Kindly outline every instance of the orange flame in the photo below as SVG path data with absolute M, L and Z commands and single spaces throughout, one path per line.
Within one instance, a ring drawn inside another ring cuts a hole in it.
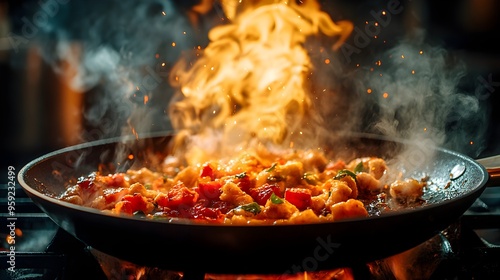
M 321 11 L 318 3 L 314 0 L 305 1 L 301 4 L 296 1 L 261 0 L 223 0 L 222 4 L 227 17 L 232 21 L 227 24 L 213 28 L 209 34 L 211 42 L 195 62 L 181 61 L 177 64 L 172 72 L 171 83 L 179 88 L 179 92 L 169 109 L 173 127 L 179 131 L 177 143 L 183 143 L 187 136 L 197 135 L 201 139 L 210 139 L 219 138 L 219 143 L 230 144 L 242 144 L 254 139 L 264 142 L 281 143 L 290 135 L 302 131 L 300 126 L 311 125 L 303 119 L 312 106 L 308 90 L 308 79 L 313 67 L 307 52 L 303 45 L 308 37 L 322 33 L 328 36 L 340 36 L 333 49 L 339 47 L 352 30 L 352 24 L 344 22 L 334 23 L 327 13 Z M 214 145 L 205 143 L 203 149 Z

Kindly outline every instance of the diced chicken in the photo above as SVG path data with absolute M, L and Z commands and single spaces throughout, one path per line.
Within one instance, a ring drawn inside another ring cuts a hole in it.
M 325 203 L 326 206 L 330 206 L 336 203 L 343 201 L 345 201 L 351 197 L 352 191 L 351 189 L 345 181 L 330 179 L 323 185 L 324 190 L 328 193 L 329 196 Z
M 335 204 L 330 207 L 331 212 L 335 221 L 345 219 L 359 217 L 367 217 L 368 213 L 362 202 L 358 200 L 353 199 L 349 199 L 348 201 L 340 202 Z
M 361 162 L 363 167 L 360 171 L 368 173 L 374 177 L 376 179 L 380 179 L 386 172 L 388 168 L 387 167 L 385 162 L 386 161 L 381 158 L 373 157 L 361 157 L 363 158 L 358 158 L 354 160 L 353 160 L 346 165 L 347 169 L 352 170 L 356 169 Z
M 297 207 L 285 200 L 282 200 L 282 203 L 276 204 L 278 203 L 274 203 L 270 200 L 268 200 L 263 210 L 262 209 L 262 213 L 266 218 L 275 219 L 289 219 L 295 212 L 299 212 L 298 208 Z
M 376 193 L 381 191 L 383 187 L 383 184 L 372 175 L 368 173 L 364 172 L 363 172 L 356 174 L 357 186 L 358 187 L 360 192 Z
M 398 180 L 394 182 L 390 185 L 390 195 L 394 198 L 399 201 L 408 202 L 412 202 L 420 198 L 423 194 L 424 183 L 418 181 L 414 179 L 408 179 L 404 180 Z
M 302 224 L 319 222 L 320 220 L 318 216 L 316 215 L 312 209 L 306 209 L 306 210 L 299 212 L 300 211 L 293 213 L 294 214 L 290 217 L 289 221 L 294 224 Z
M 252 197 L 243 191 L 239 186 L 232 182 L 228 182 L 221 187 L 221 191 L 220 200 L 228 202 L 235 205 L 242 205 L 251 203 L 254 201 Z

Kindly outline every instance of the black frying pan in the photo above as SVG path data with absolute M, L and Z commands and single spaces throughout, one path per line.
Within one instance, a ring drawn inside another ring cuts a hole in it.
M 427 240 L 457 220 L 472 204 L 484 189 L 490 177 L 485 168 L 467 156 L 447 150 L 423 145 L 386 140 L 374 137 L 357 136 L 335 141 L 333 149 L 348 157 L 379 155 L 387 158 L 408 147 L 410 152 L 406 156 L 406 162 L 414 170 L 405 175 L 420 178 L 423 174 L 428 175 L 433 183 L 426 193 L 427 205 L 418 208 L 384 214 L 379 216 L 319 224 L 291 225 L 238 226 L 197 224 L 185 222 L 174 222 L 108 215 L 97 210 L 59 201 L 52 197 L 63 192 L 68 179 L 84 176 L 96 169 L 99 163 L 113 162 L 119 171 L 135 165 L 146 166 L 155 161 L 149 156 L 153 153 L 166 153 L 171 134 L 138 139 L 116 140 L 102 140 L 59 150 L 36 159 L 26 165 L 19 173 L 19 182 L 31 199 L 61 227 L 89 246 L 108 254 L 137 264 L 180 271 L 194 271 L 217 273 L 283 273 L 351 266 L 387 257 L 413 247 Z M 450 171 L 457 165 L 462 165 L 466 170 L 457 178 L 450 181 Z M 430 164 L 421 161 L 422 155 L 436 152 Z M 134 161 L 129 160 L 126 156 L 132 152 L 135 156 Z

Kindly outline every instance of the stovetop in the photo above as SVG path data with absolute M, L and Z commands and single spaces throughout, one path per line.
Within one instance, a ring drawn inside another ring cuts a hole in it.
M 31 201 L 20 187 L 16 186 L 15 191 L 6 184 L 0 184 L 0 215 L 2 223 L 0 230 L 0 279 L 113 279 L 176 279 L 180 280 L 199 279 L 269 279 L 264 276 L 224 275 L 202 275 L 198 273 L 163 271 L 159 269 L 139 267 L 90 248 L 60 228 Z M 461 218 L 433 238 L 410 250 L 386 259 L 326 273 L 312 273 L 308 276 L 300 275 L 285 279 L 500 279 L 500 187 L 489 187 Z M 8 208 L 14 204 L 15 208 Z

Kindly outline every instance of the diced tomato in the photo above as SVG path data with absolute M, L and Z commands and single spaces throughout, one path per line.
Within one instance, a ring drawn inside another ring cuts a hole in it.
M 189 216 L 188 218 L 200 219 L 204 219 L 215 220 L 221 217 L 221 213 L 219 209 L 215 208 L 210 208 L 205 206 L 201 204 L 196 204 L 195 206 L 189 209 Z
M 94 183 L 96 176 L 96 174 L 95 173 L 91 173 L 88 177 L 80 177 L 77 182 L 77 184 L 81 189 L 86 190 L 90 190 L 94 187 Z
M 202 169 L 200 175 L 201 178 L 209 176 L 207 177 L 210 177 L 212 181 L 213 180 L 215 179 L 214 169 L 213 168 L 209 163 L 205 163 L 202 167 Z
M 269 184 L 267 183 L 263 185 L 255 188 L 250 189 L 249 192 L 250 196 L 260 205 L 265 205 L 268 199 L 271 197 L 272 193 L 273 193 L 278 196 L 281 197 L 280 190 L 279 186 L 275 184 Z
M 287 188 L 285 191 L 285 196 L 284 194 L 285 200 L 286 200 L 297 207 L 300 211 L 307 209 L 311 204 L 311 191 L 307 189 L 299 188 Z
M 165 196 L 162 196 L 155 199 L 156 202 L 159 206 L 172 208 L 187 207 L 193 206 L 196 202 L 199 196 L 197 192 L 188 188 L 181 183 L 174 186 L 169 190 Z
M 198 193 L 200 198 L 202 198 L 210 200 L 219 200 L 219 197 L 221 193 L 220 189 L 222 185 L 219 181 L 210 181 L 206 182 L 199 182 L 197 187 L 196 190 Z
M 120 173 L 117 173 L 115 174 L 109 176 L 110 179 L 108 183 L 107 181 L 107 185 L 113 187 L 118 187 L 123 186 L 123 185 L 125 181 L 124 174 Z
M 122 198 L 121 202 L 122 202 L 120 209 L 120 212 L 130 214 L 132 214 L 137 211 L 147 212 L 147 199 L 142 196 L 143 195 L 137 194 L 133 194 L 135 195 L 126 195 Z
M 221 213 L 225 214 L 227 213 L 234 208 L 234 207 L 235 206 L 230 203 L 224 201 L 220 201 L 220 200 L 218 201 L 212 201 L 209 206 L 210 208 L 214 208 L 218 209 Z
M 108 189 L 104 190 L 104 194 L 103 195 L 107 204 L 115 202 L 121 199 L 121 197 L 127 194 L 128 192 L 128 190 L 123 188 L 116 188 L 114 189 Z
M 249 191 L 252 185 L 250 179 L 248 175 L 244 175 L 246 176 L 241 176 L 237 178 L 235 182 L 240 188 L 242 190 L 246 193 L 249 193 Z

